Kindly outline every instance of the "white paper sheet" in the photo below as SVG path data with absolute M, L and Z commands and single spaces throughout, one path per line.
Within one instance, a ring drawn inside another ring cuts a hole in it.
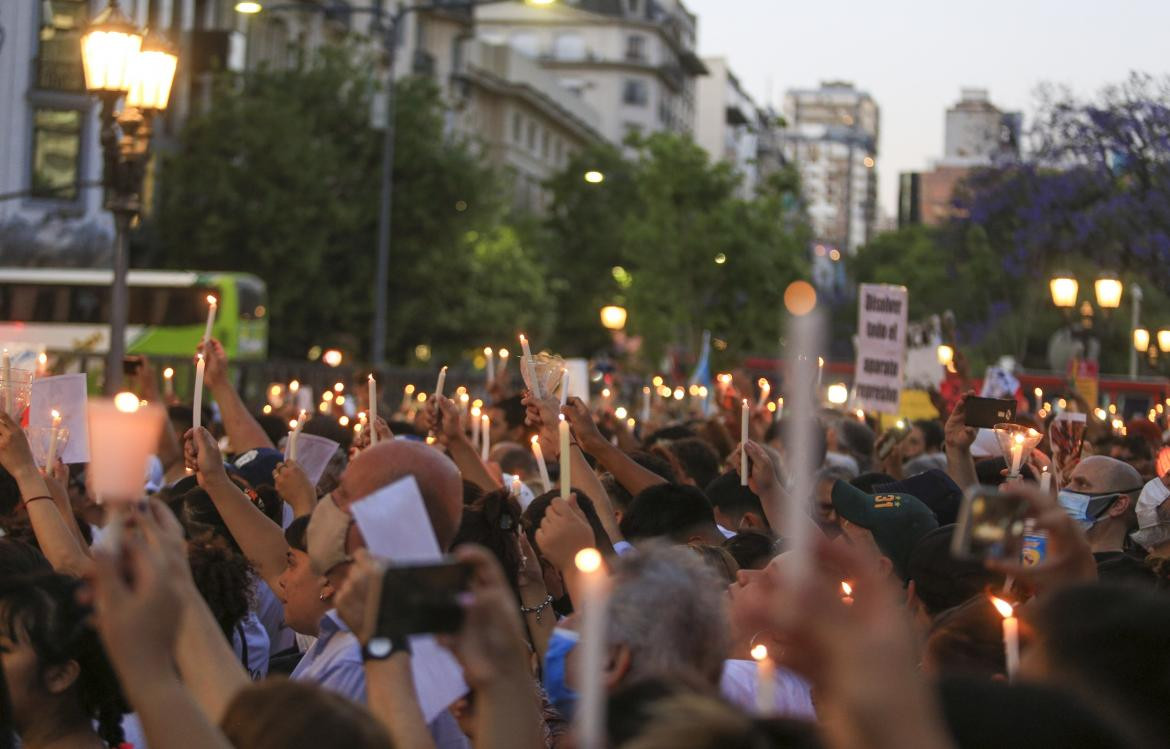
M 414 477 L 408 476 L 351 505 L 351 511 L 371 553 L 397 564 L 421 564 L 441 560 L 442 553 L 429 520 L 421 494 Z M 421 708 L 427 723 L 433 721 L 451 704 L 469 691 L 457 661 L 429 635 L 411 637 L 413 677 Z
M 87 382 L 85 373 L 38 378 L 32 381 L 29 416 L 29 426 L 50 428 L 52 424 L 51 411 L 55 409 L 62 415 L 61 426 L 68 430 L 69 438 L 60 458 L 67 464 L 90 462 L 87 404 Z
M 302 433 L 297 436 L 297 455 L 296 460 L 305 472 L 310 482 L 316 486 L 339 446 L 337 442 L 321 436 Z

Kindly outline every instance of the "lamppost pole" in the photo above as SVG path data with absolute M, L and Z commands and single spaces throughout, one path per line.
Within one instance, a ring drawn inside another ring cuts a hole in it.
M 1141 288 L 1138 284 L 1134 283 L 1130 285 L 1131 303 L 1131 332 L 1138 329 L 1140 325 L 1140 321 L 1141 303 L 1143 298 L 1143 294 Z M 1131 379 L 1136 379 L 1138 372 L 1138 352 L 1135 346 L 1130 346 L 1129 369 L 1129 375 Z

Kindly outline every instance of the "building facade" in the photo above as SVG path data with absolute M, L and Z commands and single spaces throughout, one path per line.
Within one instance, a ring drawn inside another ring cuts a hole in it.
M 707 71 L 695 53 L 696 19 L 679 0 L 563 0 L 551 6 L 533 6 L 522 3 L 500 3 L 476 8 L 476 34 L 485 41 L 511 46 L 516 51 L 535 60 L 556 77 L 562 87 L 577 95 L 600 116 L 600 132 L 608 141 L 618 144 L 628 135 L 661 132 L 692 133 L 695 113 L 695 78 Z
M 713 161 L 723 161 L 733 166 L 743 179 L 741 191 L 745 198 L 754 193 L 759 177 L 761 130 L 767 125 L 765 115 L 743 88 L 724 58 L 705 58 L 703 62 L 709 73 L 698 79 L 694 139 L 710 156 Z
M 874 232 L 877 206 L 877 166 L 880 113 L 878 105 L 870 95 L 845 82 L 827 82 L 815 89 L 790 90 L 786 95 L 784 111 L 789 127 L 781 135 L 783 155 L 799 169 L 806 201 L 817 244 L 851 254 L 867 242 Z

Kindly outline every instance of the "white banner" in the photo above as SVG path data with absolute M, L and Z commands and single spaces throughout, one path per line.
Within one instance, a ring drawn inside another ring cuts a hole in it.
M 908 293 L 906 287 L 880 284 L 862 284 L 859 288 L 859 318 L 854 392 L 856 405 L 867 411 L 898 413 L 904 379 L 904 371 L 908 309 Z

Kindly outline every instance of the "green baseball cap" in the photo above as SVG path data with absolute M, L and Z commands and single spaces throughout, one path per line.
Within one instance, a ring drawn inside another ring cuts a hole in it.
M 842 480 L 834 482 L 831 495 L 832 505 L 839 516 L 858 526 L 869 530 L 882 553 L 891 560 L 898 575 L 905 579 L 911 553 L 923 536 L 938 527 L 937 519 L 928 506 L 912 495 L 901 493 L 887 493 L 869 494 Z

